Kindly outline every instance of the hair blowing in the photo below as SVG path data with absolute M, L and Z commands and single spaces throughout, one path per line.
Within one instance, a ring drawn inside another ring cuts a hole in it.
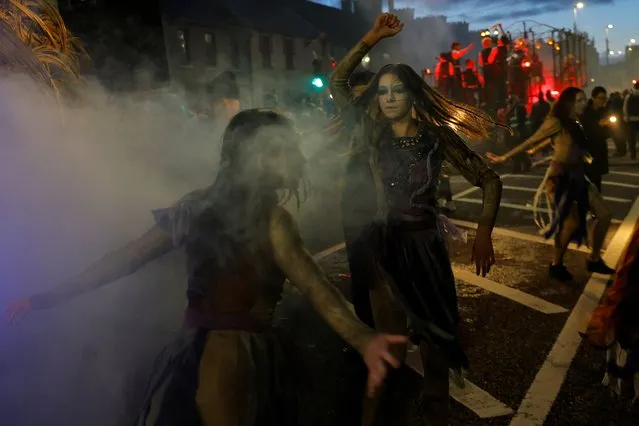
M 373 79 L 363 94 L 356 102 L 363 107 L 367 108 L 374 119 L 383 120 L 379 107 L 377 93 L 380 77 L 386 74 L 394 74 L 405 86 L 409 93 L 419 121 L 423 121 L 435 126 L 445 126 L 453 129 L 473 139 L 487 139 L 490 135 L 491 130 L 496 126 L 510 130 L 510 128 L 495 122 L 489 115 L 476 108 L 447 98 L 428 85 L 410 66 L 403 64 L 388 64 L 381 69 Z

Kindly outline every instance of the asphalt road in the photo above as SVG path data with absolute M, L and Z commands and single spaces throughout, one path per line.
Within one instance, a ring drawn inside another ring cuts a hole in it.
M 469 228 L 469 243 L 451 244 L 450 253 L 456 275 L 460 308 L 464 326 L 464 343 L 472 365 L 467 377 L 469 383 L 464 391 L 452 387 L 452 425 L 636 425 L 637 411 L 628 411 L 628 399 L 614 397 L 601 384 L 604 365 L 604 353 L 582 345 L 578 335 L 609 278 L 590 275 L 585 268 L 586 248 L 571 249 L 565 260 L 575 278 L 574 283 L 564 284 L 552 281 L 546 275 L 553 247 L 539 237 L 530 209 L 533 195 L 542 178 L 543 170 L 536 169 L 525 175 L 502 175 L 505 188 L 494 238 L 497 265 L 484 280 L 475 277 L 469 261 L 473 230 Z M 294 357 L 291 367 L 299 379 L 301 389 L 297 395 L 301 425 L 352 425 L 364 373 L 356 355 L 325 325 L 302 296 L 290 292 L 279 310 L 281 325 L 289 339 L 288 345 Z M 614 165 L 611 174 L 605 177 L 603 191 L 615 220 L 609 231 L 604 257 L 610 264 L 615 264 L 639 212 L 639 168 L 635 165 Z M 348 297 L 348 265 L 344 251 L 340 248 L 341 236 L 338 226 L 327 226 L 327 222 L 337 222 L 334 199 L 324 198 L 325 208 L 312 207 L 314 215 L 303 214 L 301 222 L 305 239 L 314 252 L 332 248 L 319 262 L 330 278 Z M 481 209 L 481 190 L 474 190 L 460 177 L 454 175 L 452 184 L 458 210 L 450 216 L 463 227 L 472 227 Z M 413 395 L 419 380 L 419 363 L 412 358 L 404 372 L 407 393 Z M 416 404 L 408 397 L 407 404 L 414 409 Z

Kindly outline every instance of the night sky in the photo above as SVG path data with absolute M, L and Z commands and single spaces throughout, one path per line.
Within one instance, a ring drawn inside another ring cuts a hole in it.
M 395 0 L 395 8 L 410 7 L 416 9 L 416 16 L 431 15 L 446 15 L 450 21 L 468 21 L 471 25 L 471 29 L 482 29 L 498 22 L 502 23 L 505 28 L 515 32 L 521 31 L 521 20 L 534 20 L 554 27 L 571 29 L 573 25 L 573 10 L 574 0 L 493 0 L 489 1 L 471 0 Z M 639 43 L 639 0 L 583 0 L 585 7 L 577 12 L 577 21 L 578 29 L 587 31 L 591 37 L 595 37 L 597 49 L 601 52 L 605 52 L 605 29 L 608 24 L 613 24 L 614 28 L 609 33 L 610 49 L 616 51 L 623 50 L 633 37 Z M 319 3 L 339 7 L 341 0 L 310 0 Z M 533 26 L 534 30 L 542 28 Z M 535 25 L 529 21 L 528 25 Z

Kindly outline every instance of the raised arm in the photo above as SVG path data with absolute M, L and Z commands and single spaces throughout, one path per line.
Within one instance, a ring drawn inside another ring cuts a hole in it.
M 451 52 L 453 59 L 457 60 L 458 59 L 462 58 L 464 56 L 472 49 L 473 45 L 471 42 L 466 48 L 459 50 L 454 50 Z
M 275 255 L 276 262 L 284 272 L 291 283 L 309 298 L 315 308 L 335 331 L 346 341 L 363 354 L 365 347 L 375 335 L 374 331 L 359 320 L 348 303 L 338 290 L 328 281 L 319 267 L 305 248 L 296 224 L 290 214 L 284 208 L 278 208 L 271 219 L 270 236 Z
M 450 130 L 450 133 L 443 146 L 443 151 L 445 159 L 453 165 L 464 177 L 467 181 L 475 186 L 482 188 L 483 194 L 483 205 L 482 212 L 478 221 L 478 226 L 492 231 L 495 223 L 501 199 L 502 189 L 502 182 L 498 174 L 485 163 L 480 156 L 470 149 L 459 136 Z
M 30 308 L 35 309 L 46 309 L 103 286 L 133 273 L 150 261 L 171 250 L 173 243 L 172 236 L 156 225 L 139 238 L 116 251 L 108 254 L 90 266 L 83 272 L 48 291 L 34 295 L 29 298 Z
M 337 65 L 330 77 L 330 90 L 335 104 L 341 109 L 347 108 L 354 98 L 349 82 L 350 77 L 365 56 L 381 39 L 393 36 L 399 33 L 403 26 L 396 16 L 386 13 L 378 16 L 370 31 L 355 45 Z
M 525 141 L 508 152 L 500 156 L 500 159 L 504 161 L 521 152 L 523 152 L 540 143 L 556 135 L 562 131 L 562 127 L 558 119 L 553 117 L 551 117 L 546 119 L 535 133 Z

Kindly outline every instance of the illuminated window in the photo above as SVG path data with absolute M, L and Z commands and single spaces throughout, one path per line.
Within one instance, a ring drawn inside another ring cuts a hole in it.
M 180 57 L 182 64 L 185 65 L 190 63 L 190 49 L 188 37 L 188 30 L 177 30 L 176 34 L 177 38 Z

